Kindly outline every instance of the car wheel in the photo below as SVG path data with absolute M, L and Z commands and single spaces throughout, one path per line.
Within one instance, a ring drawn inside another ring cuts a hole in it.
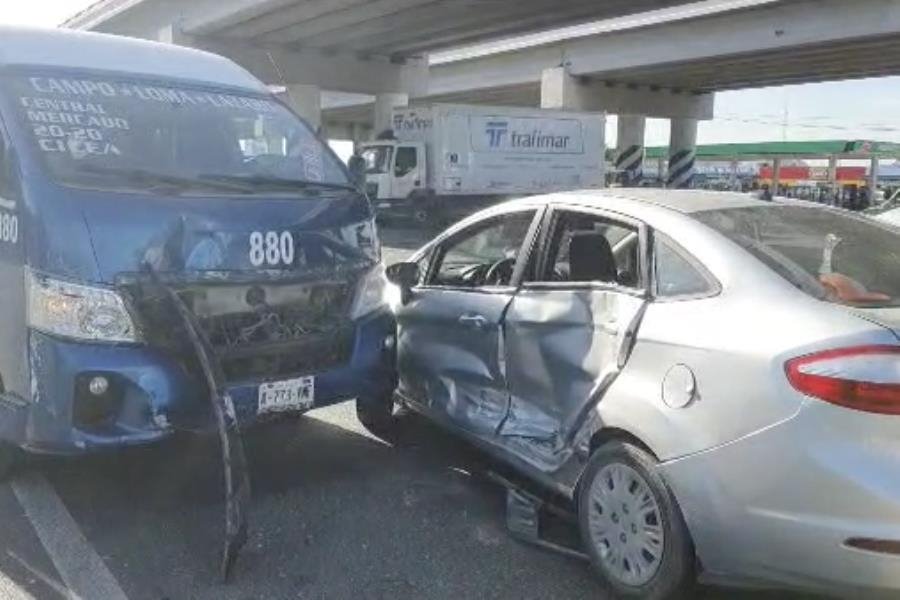
M 382 438 L 388 438 L 393 432 L 395 423 L 394 416 L 395 401 L 391 391 L 375 398 L 363 397 L 356 399 L 356 410 L 358 421 L 371 433 Z
M 583 476 L 578 495 L 578 512 L 580 532 L 594 569 L 611 593 L 616 597 L 658 600 L 684 597 L 695 581 L 693 544 L 676 500 L 657 470 L 657 462 L 650 454 L 634 445 L 621 442 L 611 442 L 600 447 L 592 456 Z

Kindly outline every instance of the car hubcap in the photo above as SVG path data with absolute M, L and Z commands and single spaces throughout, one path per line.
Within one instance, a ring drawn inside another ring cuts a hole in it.
M 631 586 L 640 586 L 650 581 L 659 569 L 664 552 L 664 535 L 660 508 L 646 480 L 635 470 L 625 464 L 613 463 L 602 468 L 592 483 L 589 498 L 589 529 L 592 542 L 608 574 L 622 583 Z

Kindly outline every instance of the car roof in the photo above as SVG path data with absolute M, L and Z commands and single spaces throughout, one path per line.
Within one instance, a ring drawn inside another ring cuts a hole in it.
M 556 195 L 561 200 L 575 204 L 611 208 L 616 204 L 631 203 L 656 206 L 687 214 L 711 210 L 772 206 L 772 202 L 760 200 L 747 193 L 698 190 L 687 190 L 652 188 L 610 188 L 601 190 L 595 189 L 565 192 Z
M 114 35 L 67 30 L 11 26 L 0 26 L 0 68 L 10 66 L 54 67 L 66 69 L 90 69 L 171 79 L 188 80 L 242 89 L 258 93 L 268 93 L 266 86 L 243 68 L 222 56 L 195 49 Z

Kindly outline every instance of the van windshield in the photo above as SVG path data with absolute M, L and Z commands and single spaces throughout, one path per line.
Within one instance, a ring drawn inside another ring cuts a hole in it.
M 700 221 L 718 231 L 741 246 L 792 284 L 818 298 L 841 304 L 863 307 L 900 306 L 900 230 L 868 218 L 840 211 L 806 206 L 774 204 L 762 207 L 703 211 L 693 215 Z
M 1 78 L 0 88 L 14 108 L 15 116 L 52 178 L 60 184 L 97 189 L 165 190 L 181 193 L 235 192 L 243 194 L 285 192 L 312 185 L 350 186 L 348 179 L 338 160 L 304 123 L 271 97 L 176 84 L 154 83 L 126 79 L 14 74 Z

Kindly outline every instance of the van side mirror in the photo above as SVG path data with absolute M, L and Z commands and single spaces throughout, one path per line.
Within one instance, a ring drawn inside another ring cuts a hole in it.
M 408 290 L 417 284 L 420 278 L 420 272 L 417 264 L 409 262 L 401 262 L 389 266 L 386 270 L 386 276 L 388 281 L 404 290 Z

